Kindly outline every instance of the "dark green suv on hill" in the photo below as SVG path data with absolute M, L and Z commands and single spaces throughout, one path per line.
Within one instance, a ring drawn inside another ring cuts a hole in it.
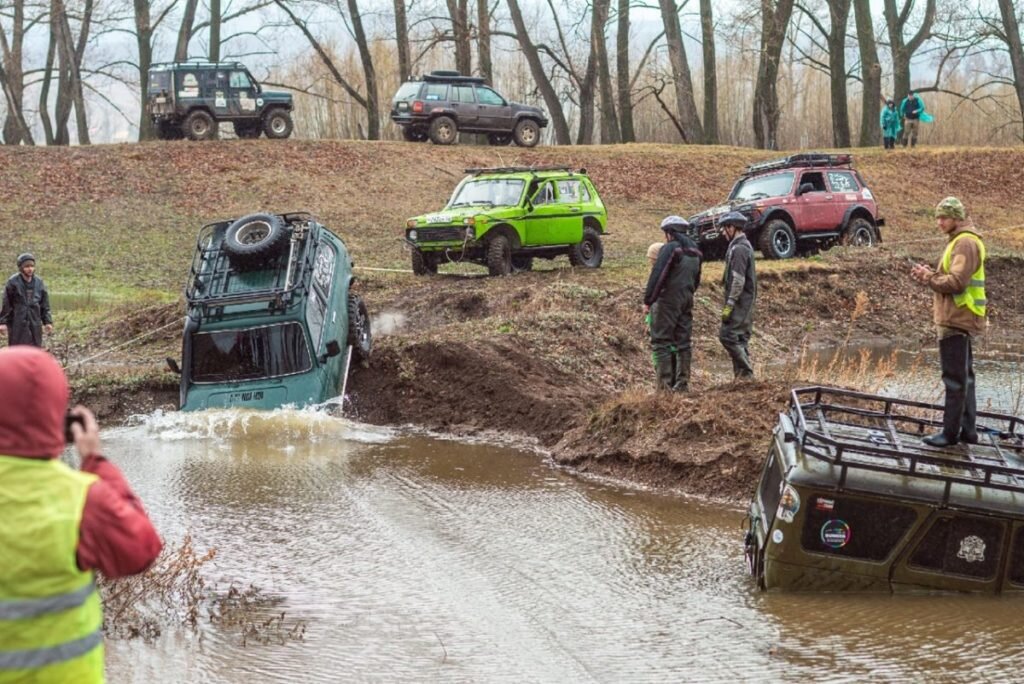
M 191 61 L 153 65 L 148 72 L 147 110 L 159 138 L 202 140 L 215 138 L 218 124 L 223 121 L 232 123 L 239 138 L 257 138 L 263 133 L 269 138 L 287 138 L 292 134 L 293 124 L 290 113 L 293 108 L 292 96 L 288 93 L 265 91 L 243 64 L 235 62 L 219 62 Z

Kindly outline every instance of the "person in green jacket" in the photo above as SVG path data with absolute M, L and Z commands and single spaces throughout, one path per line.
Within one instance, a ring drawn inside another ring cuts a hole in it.
M 900 117 L 903 122 L 904 135 L 901 143 L 906 148 L 908 140 L 912 148 L 916 145 L 920 123 L 929 123 L 933 121 L 933 117 L 926 112 L 923 99 L 912 89 L 902 101 L 898 109 Z
M 880 117 L 880 124 L 883 135 L 883 143 L 885 149 L 894 149 L 896 141 L 900 134 L 901 129 L 900 116 L 896 109 L 895 104 L 893 99 L 887 99 L 886 106 L 882 111 Z

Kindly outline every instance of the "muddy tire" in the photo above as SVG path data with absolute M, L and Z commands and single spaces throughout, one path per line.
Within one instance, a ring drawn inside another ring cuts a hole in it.
M 227 228 L 222 246 L 233 266 L 241 270 L 249 270 L 260 267 L 270 259 L 281 253 L 289 238 L 290 233 L 281 217 L 270 214 L 254 214 L 240 218 Z
M 348 331 L 347 342 L 352 348 L 353 360 L 360 362 L 365 366 L 368 362 L 372 349 L 372 336 L 371 321 L 365 304 L 359 295 L 350 294 L 348 298 Z
M 262 124 L 263 131 L 268 138 L 273 139 L 284 139 L 289 137 L 293 130 L 293 122 L 289 112 L 286 110 L 278 108 L 273 109 L 264 116 Z
M 796 252 L 797 241 L 794 231 L 787 222 L 781 219 L 776 219 L 767 223 L 761 230 L 758 240 L 758 246 L 764 256 L 770 259 L 785 259 L 792 258 Z
M 570 263 L 575 267 L 596 268 L 600 267 L 603 260 L 603 245 L 599 233 L 595 228 L 588 226 L 584 228 L 582 241 L 570 247 L 569 254 Z
M 509 134 L 501 134 L 493 133 L 488 135 L 488 143 L 492 146 L 506 146 L 510 144 L 512 140 L 512 136 Z
M 877 241 L 875 229 L 870 222 L 862 218 L 856 218 L 851 221 L 841 234 L 839 243 L 845 246 L 866 247 L 872 247 L 876 245 Z
M 428 139 L 428 134 L 422 127 L 416 126 L 402 126 L 402 136 L 405 141 L 410 142 L 426 142 Z
M 516 145 L 523 147 L 534 147 L 540 142 L 540 128 L 536 121 L 529 119 L 521 119 L 515 126 L 513 130 L 513 139 Z
M 451 145 L 455 143 L 458 135 L 458 129 L 454 120 L 447 116 L 439 116 L 431 121 L 429 129 L 429 138 L 434 144 L 441 145 Z
M 233 122 L 233 128 L 236 135 L 239 139 L 254 139 L 259 138 L 262 132 L 260 122 L 253 123 Z
M 193 141 L 209 140 L 215 138 L 216 125 L 211 115 L 205 111 L 199 110 L 195 110 L 187 116 L 182 125 L 182 132 L 184 136 Z
M 411 265 L 414 274 L 418 276 L 437 274 L 438 270 L 438 262 L 435 253 L 425 253 L 417 249 L 412 249 L 411 254 Z
M 512 269 L 511 246 L 507 235 L 499 234 L 492 237 L 489 242 L 487 247 L 486 258 L 489 274 L 493 276 L 504 276 L 510 274 Z
M 521 256 L 512 256 L 511 261 L 511 268 L 513 273 L 526 272 L 531 271 L 533 267 L 533 257 L 519 255 Z

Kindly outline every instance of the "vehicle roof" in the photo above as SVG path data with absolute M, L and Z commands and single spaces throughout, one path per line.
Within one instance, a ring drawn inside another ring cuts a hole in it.
M 788 480 L 794 484 L 831 489 L 854 490 L 900 501 L 905 499 L 1024 518 L 1024 421 L 1012 415 L 979 411 L 980 444 L 939 449 L 922 444 L 921 432 L 940 429 L 943 406 L 824 387 L 793 389 L 789 411 L 780 417 L 779 437 Z
M 836 154 L 813 152 L 793 155 L 777 159 L 749 165 L 740 178 L 746 178 L 784 170 L 788 170 L 800 168 L 818 169 L 837 168 L 852 170 L 853 158 L 851 154 Z
M 150 65 L 150 70 L 156 70 L 193 69 L 238 69 L 247 70 L 246 66 L 239 62 L 212 62 L 206 61 L 194 60 L 193 61 L 162 63 L 158 63 Z

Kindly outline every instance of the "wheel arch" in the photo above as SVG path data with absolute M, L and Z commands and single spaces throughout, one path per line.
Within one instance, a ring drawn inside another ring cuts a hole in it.
M 522 245 L 522 239 L 518 231 L 510 223 L 499 223 L 489 229 L 483 239 L 487 243 L 496 235 L 503 234 L 509 239 L 511 250 L 519 249 Z
M 583 222 L 583 228 L 591 227 L 597 230 L 599 234 L 604 234 L 606 230 L 605 226 L 597 216 L 585 216 Z
M 877 232 L 877 223 L 873 215 L 869 209 L 863 205 L 855 205 L 848 208 L 844 214 L 843 220 L 840 228 L 843 229 L 847 228 L 851 222 L 855 219 L 861 218 L 867 220 Z

